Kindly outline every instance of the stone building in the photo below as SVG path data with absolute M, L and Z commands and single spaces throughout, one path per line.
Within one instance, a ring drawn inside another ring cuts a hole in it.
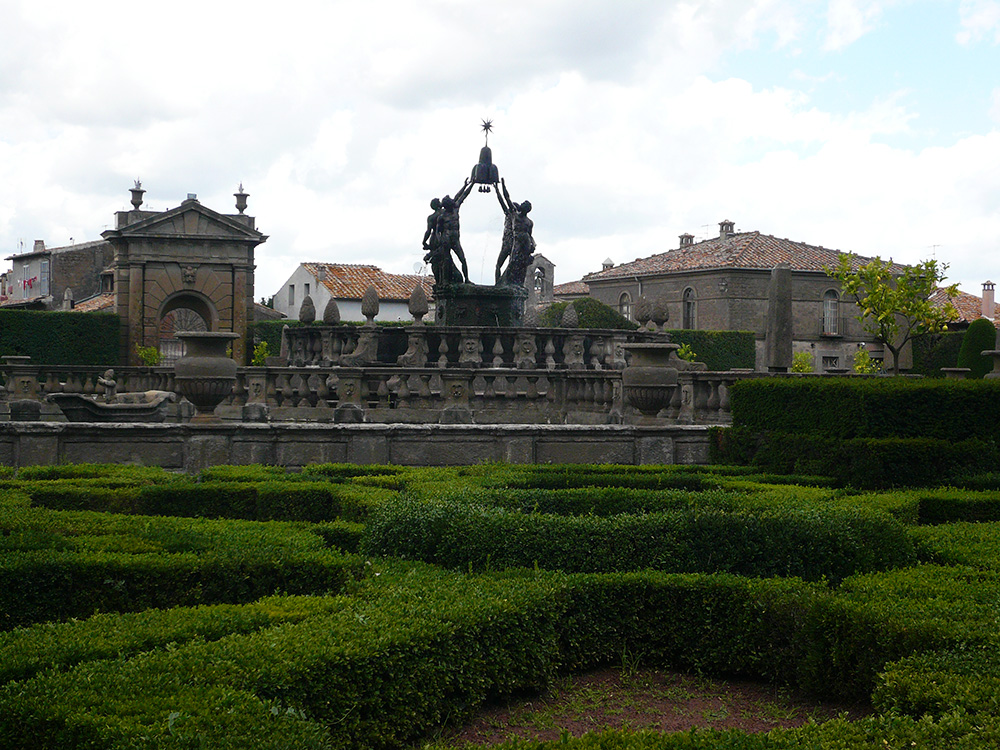
M 532 307 L 544 307 L 550 305 L 554 300 L 554 286 L 555 264 L 539 252 L 531 255 L 531 261 L 525 276 L 525 284 L 528 289 L 528 297 L 525 305 Z
M 793 351 L 811 353 L 815 372 L 827 372 L 851 368 L 856 350 L 865 346 L 877 360 L 883 358 L 882 346 L 873 344 L 857 319 L 859 310 L 852 300 L 843 300 L 839 282 L 827 275 L 823 269 L 837 264 L 840 251 L 752 231 L 736 232 L 732 221 L 721 221 L 719 235 L 696 243 L 692 234 L 681 234 L 679 246 L 666 252 L 615 266 L 609 259 L 601 270 L 583 277 L 591 296 L 633 319 L 636 302 L 641 294 L 650 300 L 661 298 L 667 303 L 670 328 L 712 330 L 746 330 L 756 333 L 758 369 L 764 369 L 764 349 L 771 270 L 783 262 L 791 266 L 791 304 Z M 908 346 L 901 357 L 901 366 L 908 369 L 912 360 Z
M 12 262 L 12 268 L 5 283 L 6 291 L 0 305 L 43 310 L 72 309 L 74 301 L 88 299 L 101 293 L 102 272 L 109 271 L 113 258 L 113 251 L 109 243 L 103 240 L 85 242 L 59 247 L 47 248 L 43 240 L 35 240 L 32 251 L 9 256 L 5 259 Z
M 46 248 L 44 242 L 37 239 L 31 252 L 8 256 L 14 268 L 5 275 L 3 286 L 10 292 L 2 305 L 43 310 L 71 309 L 80 311 L 117 313 L 121 321 L 121 350 L 131 364 L 139 364 L 136 346 L 163 348 L 161 338 L 170 339 L 176 329 L 232 330 L 242 337 L 233 343 L 233 358 L 244 361 L 247 324 L 255 319 L 254 288 L 254 250 L 268 238 L 256 230 L 254 218 L 244 214 L 247 195 L 242 189 L 235 195 L 238 214 L 222 214 L 203 206 L 192 193 L 177 207 L 163 211 L 141 210 L 143 190 L 137 185 L 132 191 L 133 210 L 116 212 L 115 228 L 102 233 L 103 239 L 57 248 Z M 167 352 L 176 358 L 178 351 Z
M 274 296 L 273 308 L 290 319 L 297 319 L 304 297 L 310 296 L 315 306 L 317 318 L 321 318 L 330 299 L 336 300 L 342 321 L 361 321 L 365 319 L 361 312 L 361 300 L 369 286 L 373 286 L 378 294 L 380 305 L 376 321 L 406 321 L 411 319 L 408 309 L 409 299 L 416 285 L 422 285 L 432 308 L 426 320 L 433 320 L 433 277 L 413 274 L 390 274 L 373 265 L 366 265 L 308 262 L 299 265 Z

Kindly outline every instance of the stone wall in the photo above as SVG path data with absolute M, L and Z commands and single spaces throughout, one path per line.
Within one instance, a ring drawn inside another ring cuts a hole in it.
M 172 470 L 194 472 L 213 465 L 271 464 L 297 469 L 309 464 L 329 462 L 415 466 L 460 465 L 494 462 L 521 464 L 550 463 L 680 464 L 708 464 L 708 426 L 459 425 L 343 424 L 230 424 L 208 425 L 172 424 L 0 423 L 0 463 L 13 467 L 69 463 L 100 462 L 160 466 Z

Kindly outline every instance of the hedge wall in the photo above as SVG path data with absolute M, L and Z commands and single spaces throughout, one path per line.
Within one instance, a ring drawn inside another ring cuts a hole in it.
M 30 356 L 33 362 L 44 365 L 75 365 L 118 366 L 122 361 L 119 345 L 120 318 L 113 314 L 11 310 L 0 310 L 0 356 Z
M 747 331 L 710 331 L 677 329 L 669 331 L 672 343 L 689 345 L 696 355 L 696 361 L 705 363 L 710 371 L 722 371 L 732 369 L 754 369 L 756 354 L 754 333 Z
M 824 435 L 841 439 L 862 438 L 909 438 L 922 437 L 953 441 L 974 438 L 993 440 L 1000 438 L 1000 381 L 935 381 L 879 377 L 875 378 L 775 378 L 747 380 L 736 383 L 731 392 L 733 425 L 753 430 Z

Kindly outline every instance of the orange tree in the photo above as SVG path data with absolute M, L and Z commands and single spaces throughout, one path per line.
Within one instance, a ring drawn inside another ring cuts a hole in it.
M 893 357 L 892 372 L 899 375 L 899 353 L 906 343 L 919 334 L 940 332 L 947 329 L 947 324 L 959 316 L 950 300 L 939 307 L 930 300 L 944 279 L 947 266 L 933 259 L 924 261 L 911 266 L 901 266 L 877 257 L 864 264 L 860 264 L 857 256 L 841 253 L 837 267 L 825 269 L 828 275 L 840 281 L 844 294 L 853 297 L 861 311 L 859 318 L 865 330 L 888 349 Z M 956 284 L 944 288 L 948 298 L 956 297 L 958 291 Z

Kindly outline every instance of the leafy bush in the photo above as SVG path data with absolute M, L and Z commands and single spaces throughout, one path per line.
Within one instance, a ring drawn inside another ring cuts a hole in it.
M 568 302 L 556 302 L 545 309 L 541 314 L 540 325 L 548 327 L 554 327 L 559 325 L 567 307 L 571 304 L 577 313 L 580 328 L 592 328 L 622 330 L 634 330 L 638 328 L 638 324 L 621 315 L 617 310 L 590 297 L 585 297 Z
M 794 352 L 792 359 L 791 372 L 798 373 L 810 373 L 814 372 L 813 355 L 809 352 Z

